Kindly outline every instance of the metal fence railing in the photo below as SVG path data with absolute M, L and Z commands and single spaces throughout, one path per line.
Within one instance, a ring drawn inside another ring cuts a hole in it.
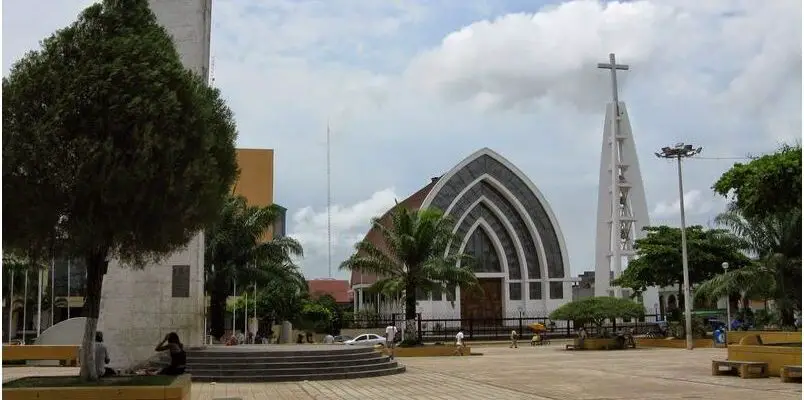
M 457 332 L 462 329 L 467 339 L 472 340 L 505 340 L 509 338 L 512 330 L 516 330 L 521 337 L 529 333 L 528 325 L 535 323 L 542 323 L 547 329 L 546 335 L 551 338 L 567 338 L 574 337 L 580 327 L 575 325 L 572 321 L 554 320 L 541 316 L 530 316 L 522 315 L 515 317 L 487 319 L 473 318 L 423 318 L 421 314 L 416 315 L 416 328 L 419 339 L 426 342 L 441 341 L 452 341 Z M 655 330 L 660 319 L 659 315 L 651 314 L 634 320 L 608 321 L 600 328 L 587 323 L 584 327 L 590 335 L 596 335 L 604 333 L 600 329 L 613 333 L 621 329 L 627 328 L 631 329 L 634 335 L 641 335 Z M 376 329 L 383 328 L 392 323 L 401 326 L 405 322 L 404 314 L 389 314 L 366 317 L 354 315 L 344 319 L 342 327 L 358 329 Z

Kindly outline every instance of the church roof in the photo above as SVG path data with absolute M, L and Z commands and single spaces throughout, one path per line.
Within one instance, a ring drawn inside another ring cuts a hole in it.
M 557 220 L 545 198 L 532 181 L 518 168 L 499 154 L 488 148 L 482 148 L 464 159 L 442 176 L 432 179 L 430 183 L 390 209 L 379 220 L 384 227 L 390 225 L 392 213 L 398 206 L 413 210 L 428 207 L 435 207 L 456 219 L 456 235 L 464 239 L 462 246 L 474 231 L 482 226 L 485 233 L 491 236 L 496 252 L 505 259 L 504 268 L 512 280 L 533 279 L 562 279 L 569 276 L 566 248 Z M 380 251 L 386 252 L 386 244 L 380 231 L 372 226 L 363 240 L 373 243 Z M 376 276 L 353 271 L 350 280 L 352 286 L 363 284 L 371 285 L 378 280 Z

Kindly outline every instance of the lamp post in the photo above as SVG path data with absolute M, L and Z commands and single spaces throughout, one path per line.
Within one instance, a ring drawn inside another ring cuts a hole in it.
M 727 312 L 726 331 L 730 331 L 731 322 L 730 307 L 730 295 L 731 294 L 727 293 Z M 724 274 L 728 272 L 729 265 L 728 262 L 724 262 L 721 264 L 724 271 Z
M 691 145 L 682 143 L 678 143 L 673 147 L 665 147 L 655 154 L 658 158 L 675 158 L 677 161 L 680 208 L 682 252 L 683 285 L 685 309 L 686 349 L 693 350 L 692 325 L 692 309 L 689 276 L 688 259 L 685 220 L 684 197 L 682 171 L 682 158 L 688 158 L 700 153 L 702 149 L 701 147 L 695 148 Z

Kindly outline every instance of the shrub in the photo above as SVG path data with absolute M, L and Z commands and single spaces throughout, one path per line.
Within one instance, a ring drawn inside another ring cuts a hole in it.
M 590 323 L 596 326 L 600 332 L 603 324 L 607 320 L 614 320 L 618 318 L 637 318 L 644 315 L 644 309 L 642 305 L 628 299 L 609 297 L 592 297 L 571 302 L 563 305 L 550 314 L 550 319 L 557 320 L 570 320 L 575 322 L 576 326 L 580 326 Z

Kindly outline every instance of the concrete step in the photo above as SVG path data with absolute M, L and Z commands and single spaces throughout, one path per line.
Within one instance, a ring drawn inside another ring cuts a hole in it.
M 406 368 L 404 365 L 396 365 L 396 366 L 366 371 L 349 372 L 345 371 L 332 373 L 304 373 L 292 375 L 253 376 L 235 375 L 229 376 L 201 375 L 191 374 L 192 380 L 196 382 L 281 382 L 311 380 L 326 380 L 349 379 L 384 376 L 405 372 Z
M 277 356 L 271 353 L 262 353 L 258 355 L 225 354 L 221 356 L 212 357 L 208 356 L 202 357 L 187 357 L 187 364 L 202 363 L 231 364 L 256 363 L 298 362 L 313 361 L 351 361 L 366 358 L 378 353 L 373 351 L 362 353 L 341 354 L 338 352 L 332 352 L 324 354 L 316 355 L 301 354 L 292 356 Z
M 337 346 L 337 347 L 321 345 L 322 346 L 300 348 L 297 350 L 292 346 L 283 346 L 279 347 L 267 346 L 263 348 L 253 346 L 245 347 L 231 346 L 233 347 L 218 347 L 193 351 L 188 351 L 188 356 L 207 357 L 213 357 L 219 355 L 237 354 L 246 355 L 259 355 L 269 353 L 278 356 L 292 356 L 302 354 L 311 355 L 332 354 L 330 353 L 344 354 L 365 353 L 373 350 L 373 347 L 365 346 Z
M 266 362 L 251 360 L 240 360 L 236 363 L 220 363 L 213 359 L 188 362 L 188 368 L 194 370 L 217 370 L 222 368 L 243 370 L 258 369 L 285 368 L 303 367 L 312 368 L 335 367 L 345 365 L 372 365 L 374 364 L 388 362 L 388 357 L 384 357 L 377 355 L 370 355 L 363 358 L 347 360 L 323 360 L 315 359 L 311 360 L 293 361 Z
M 331 374 L 337 374 L 372 371 L 390 368 L 394 368 L 398 366 L 397 362 L 383 362 L 374 364 L 362 365 L 347 365 L 323 367 L 296 366 L 289 368 L 273 368 L 275 367 L 260 369 L 213 369 L 187 368 L 187 372 L 194 376 L 210 376 L 227 377 L 232 376 L 251 377 L 274 376 L 305 375 L 310 375 L 317 376 Z

